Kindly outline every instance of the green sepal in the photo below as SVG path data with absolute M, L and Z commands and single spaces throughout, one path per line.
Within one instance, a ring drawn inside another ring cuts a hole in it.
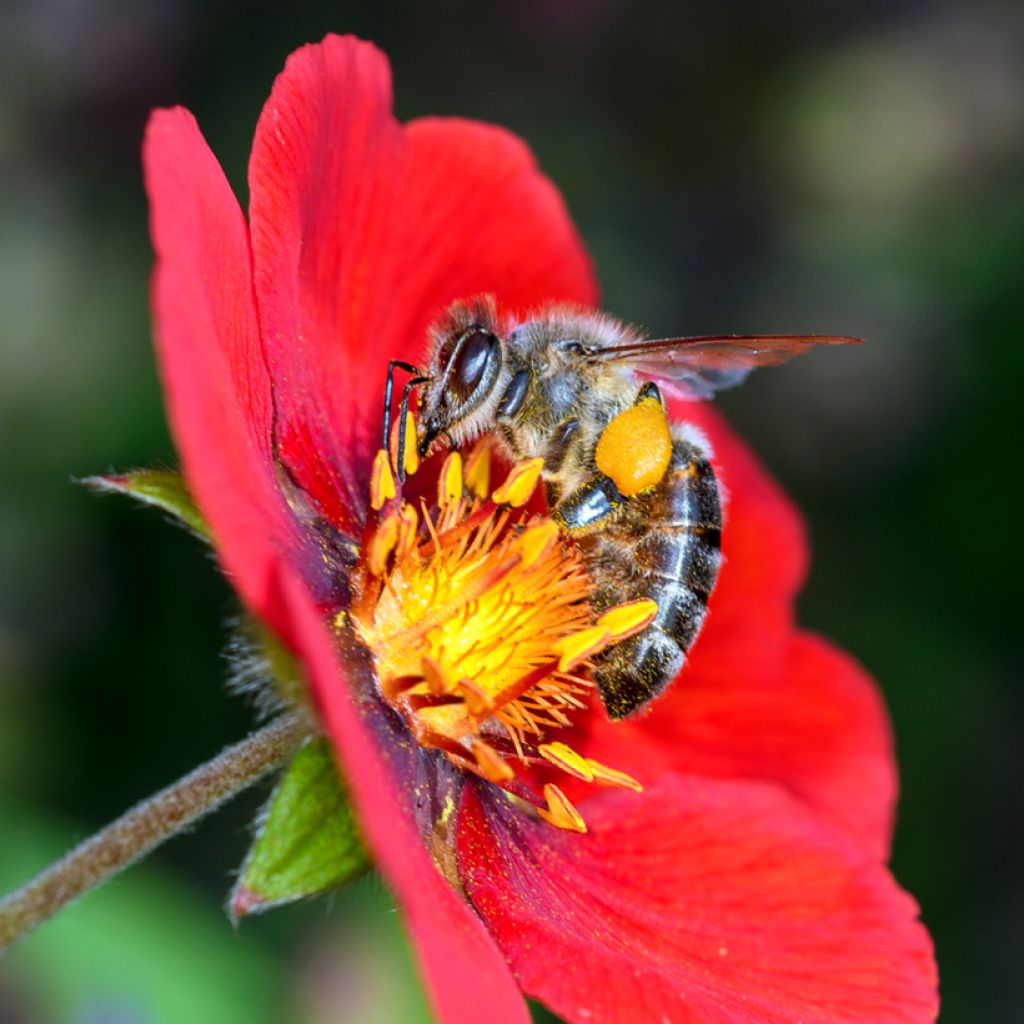
M 312 738 L 300 749 L 286 769 L 271 798 L 228 901 L 227 911 L 234 921 L 287 903 L 333 891 L 363 874 L 370 866 L 347 794 L 344 789 L 328 742 L 322 737 Z
M 141 469 L 118 474 L 102 475 L 83 478 L 81 482 L 97 492 L 125 494 L 143 503 L 157 507 L 168 513 L 202 539 L 210 542 L 209 530 L 186 486 L 184 479 L 180 473 L 171 470 Z

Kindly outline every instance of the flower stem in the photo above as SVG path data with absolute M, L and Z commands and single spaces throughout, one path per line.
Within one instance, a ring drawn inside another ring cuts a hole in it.
M 142 802 L 90 838 L 0 902 L 0 951 L 7 948 L 90 888 L 96 886 L 264 776 L 294 752 L 309 730 L 307 721 L 298 716 L 285 714 Z

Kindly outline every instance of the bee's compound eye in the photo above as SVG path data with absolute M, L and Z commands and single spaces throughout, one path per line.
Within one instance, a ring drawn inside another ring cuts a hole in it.
M 497 343 L 496 336 L 480 328 L 472 331 L 464 338 L 454 362 L 448 384 L 460 402 L 466 401 L 481 381 L 490 355 Z

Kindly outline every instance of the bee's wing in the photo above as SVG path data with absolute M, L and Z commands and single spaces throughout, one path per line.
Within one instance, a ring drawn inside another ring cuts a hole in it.
M 676 397 L 691 399 L 706 399 L 718 391 L 738 385 L 755 367 L 778 365 L 817 346 L 860 343 L 861 339 L 842 336 L 814 335 L 716 335 L 636 341 L 589 350 L 591 358 L 627 364 L 637 375 L 655 380 Z

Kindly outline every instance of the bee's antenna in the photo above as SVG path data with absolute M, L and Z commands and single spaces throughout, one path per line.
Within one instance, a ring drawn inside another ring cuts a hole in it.
M 390 438 L 389 438 L 391 422 L 391 405 L 393 385 L 393 375 L 396 367 L 410 373 L 417 374 L 421 373 L 420 369 L 409 363 L 401 360 L 391 360 L 388 364 L 382 419 L 383 425 L 381 446 L 386 452 L 389 447 Z
M 396 462 L 397 477 L 400 483 L 405 481 L 406 426 L 409 413 L 409 398 L 412 388 L 429 380 L 427 376 L 415 376 L 406 383 L 400 405 L 399 416 L 399 427 Z

